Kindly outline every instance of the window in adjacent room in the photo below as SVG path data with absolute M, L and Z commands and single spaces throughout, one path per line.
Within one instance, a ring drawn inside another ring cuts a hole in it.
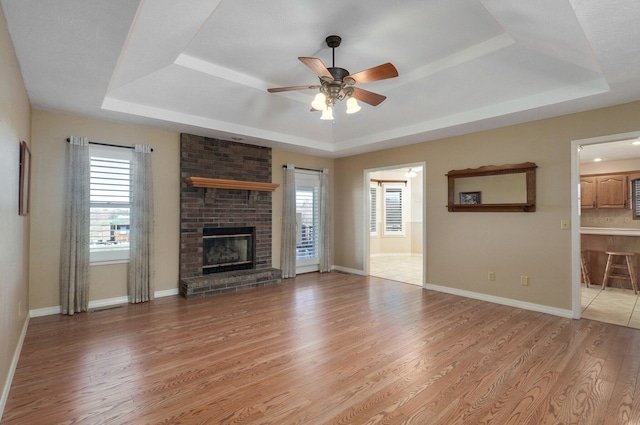
M 92 263 L 99 262 L 125 261 L 129 259 L 129 240 L 131 197 L 131 159 L 132 151 L 128 149 L 91 146 L 90 151 L 91 160 L 90 165 L 90 255 Z
M 383 183 L 384 203 L 384 235 L 387 236 L 404 234 L 403 217 L 403 198 L 404 184 L 400 183 Z
M 633 211 L 633 218 L 639 220 L 640 220 L 640 179 L 636 179 L 631 182 L 632 184 Z
M 378 232 L 378 185 L 374 183 L 371 183 L 369 194 L 370 198 L 370 232 L 371 236 L 377 236 Z

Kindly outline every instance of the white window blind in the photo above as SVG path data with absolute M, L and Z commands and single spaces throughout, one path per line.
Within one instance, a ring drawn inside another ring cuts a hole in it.
M 300 242 L 297 246 L 297 259 L 302 259 L 317 258 L 316 241 L 316 234 L 318 226 L 318 220 L 319 214 L 317 202 L 317 191 L 312 188 L 308 189 L 296 189 L 296 207 L 301 221 L 298 225 L 298 230 L 300 233 Z
M 377 222 L 378 220 L 378 186 L 373 184 L 370 188 L 370 233 L 374 235 L 377 234 L 378 230 Z
M 399 184 L 384 184 L 384 235 L 402 235 L 404 230 L 403 227 L 403 185 Z
M 633 199 L 633 215 L 634 219 L 640 219 L 640 179 L 637 179 L 632 181 Z
M 300 220 L 297 224 L 298 238 L 299 242 L 296 247 L 296 261 L 297 267 L 317 267 L 319 264 L 319 236 L 320 210 L 320 175 L 316 172 L 308 172 L 304 170 L 296 170 L 296 211 Z
M 126 149 L 112 149 L 91 146 L 90 177 L 90 249 L 92 262 L 119 261 L 129 259 L 129 242 L 131 195 L 131 151 Z

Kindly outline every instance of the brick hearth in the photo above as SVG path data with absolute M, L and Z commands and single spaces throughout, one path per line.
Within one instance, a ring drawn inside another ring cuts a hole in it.
M 181 134 L 181 190 L 180 291 L 187 298 L 200 297 L 254 287 L 281 281 L 281 270 L 272 268 L 272 193 L 268 191 L 190 187 L 185 180 L 190 177 L 262 182 L 271 183 L 271 149 L 239 143 L 186 134 Z M 235 271 L 202 275 L 202 258 L 203 254 L 202 235 L 205 227 L 256 227 L 255 270 Z

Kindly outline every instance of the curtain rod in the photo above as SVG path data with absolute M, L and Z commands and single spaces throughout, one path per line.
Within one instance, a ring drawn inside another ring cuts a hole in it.
M 111 144 L 99 142 L 94 142 L 90 141 L 87 143 L 96 145 L 113 147 L 129 149 L 135 149 L 135 146 L 130 146 Z M 66 142 L 68 143 L 70 142 L 70 138 L 66 138 Z M 153 152 L 153 148 L 150 148 L 151 152 Z
M 406 187 L 407 183 L 407 180 L 386 180 L 374 179 L 370 179 L 370 182 L 375 182 L 379 185 L 386 183 L 404 183 Z
M 295 167 L 294 165 L 294 169 L 299 170 L 311 171 L 316 172 L 323 173 L 323 170 L 307 168 L 299 167 Z M 283 169 L 288 167 L 287 166 L 286 164 L 282 166 Z

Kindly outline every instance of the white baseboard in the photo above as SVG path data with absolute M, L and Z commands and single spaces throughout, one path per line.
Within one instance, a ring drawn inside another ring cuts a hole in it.
M 353 274 L 358 275 L 365 275 L 363 270 L 352 269 L 350 268 L 339 266 L 334 265 L 333 267 L 332 265 L 332 270 L 340 271 L 341 272 Z
M 0 400 L 0 419 L 2 418 L 8 397 L 12 382 L 17 366 L 24 341 L 28 327 L 29 321 L 29 315 L 27 315 L 18 341 L 6 379 L 2 392 Z
M 128 303 L 128 297 L 124 296 L 125 297 L 118 297 L 106 299 L 91 301 L 89 303 L 89 309 L 99 308 Z M 38 317 L 57 314 L 61 314 L 61 306 L 55 306 L 32 310 L 30 310 L 29 315 L 31 317 Z M 172 289 L 157 291 L 153 294 L 155 298 L 177 295 L 179 294 L 179 288 L 174 288 Z
M 427 284 L 423 287 L 426 289 L 465 297 L 494 303 L 523 309 L 538 312 L 544 313 L 567 318 L 573 318 L 573 314 L 572 310 L 563 309 L 532 303 L 501 297 L 484 294 L 431 284 Z
M 118 297 L 106 299 L 91 301 L 89 303 L 89 309 L 92 309 L 113 306 L 113 305 L 126 304 L 128 301 L 128 296 Z
M 53 307 L 47 307 L 38 309 L 34 309 L 29 311 L 29 316 L 32 318 L 50 315 L 59 314 L 61 313 L 61 306 L 55 306 Z
M 178 288 L 175 288 L 171 289 L 159 291 L 154 292 L 154 297 L 156 298 L 160 298 L 170 296 L 178 295 L 179 294 L 179 290 Z

